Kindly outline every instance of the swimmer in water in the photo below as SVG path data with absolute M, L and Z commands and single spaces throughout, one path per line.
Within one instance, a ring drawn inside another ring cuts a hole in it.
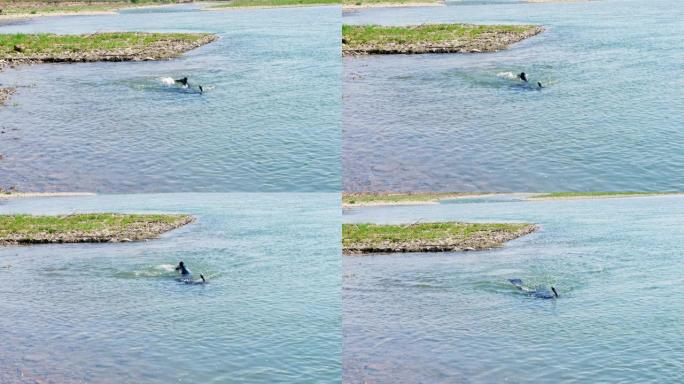
M 188 85 L 188 78 L 186 77 L 180 79 L 174 80 L 174 82 L 180 84 L 185 87 L 189 86 Z
M 540 89 L 544 88 L 541 82 L 538 81 L 537 83 L 538 87 L 538 89 Z
M 527 76 L 525 72 L 521 72 L 517 77 L 524 81 L 524 82 L 528 82 Z
M 181 276 L 185 278 L 186 277 L 188 277 L 192 274 L 191 273 L 185 266 L 184 262 L 182 261 L 180 261 L 178 265 L 175 269 L 175 270 L 180 272 Z
M 537 298 L 546 299 L 554 299 L 560 297 L 555 287 L 551 287 L 552 293 L 544 289 L 542 290 L 532 290 L 527 287 L 523 285 L 522 279 L 509 279 L 509 282 L 521 291 L 530 296 L 533 296 Z
M 186 284 L 193 285 L 197 285 L 206 284 L 207 282 L 205 278 L 201 273 L 200 275 L 201 281 L 199 280 L 185 279 L 180 281 Z
M 200 84 L 198 87 L 199 89 L 199 93 L 202 94 L 203 94 L 203 88 Z

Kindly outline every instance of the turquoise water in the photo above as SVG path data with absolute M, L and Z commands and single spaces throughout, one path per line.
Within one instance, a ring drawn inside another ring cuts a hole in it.
M 0 383 L 327 383 L 339 381 L 341 345 L 339 195 L 333 194 L 193 194 L 121 195 L 0 201 L 0 214 L 18 212 L 52 214 L 88 211 L 153 212 L 186 212 L 195 215 L 198 221 L 151 241 L 137 243 L 0 247 L 0 336 Z M 172 266 L 182 259 L 195 275 L 202 273 L 210 280 L 207 285 L 186 285 L 176 281 Z
M 548 30 L 505 51 L 493 54 L 388 56 L 344 58 L 343 83 L 343 189 L 361 191 L 414 190 L 489 191 L 606 190 L 681 190 L 684 186 L 683 115 L 680 108 L 684 103 L 684 78 L 681 74 L 684 52 L 679 38 L 684 32 L 684 4 L 680 1 L 605 0 L 592 2 L 532 4 L 510 1 L 476 1 L 450 2 L 447 7 L 372 9 L 345 13 L 343 23 L 415 24 L 431 22 L 531 23 L 544 25 Z M 523 86 L 509 75 L 525 71 L 533 82 L 540 81 L 547 87 L 541 91 Z
M 170 8 L 154 8 L 124 12 L 120 15 L 51 17 L 0 26 L 0 33 L 25 32 L 86 33 L 98 31 L 212 32 L 221 36 L 218 41 L 190 52 L 177 59 L 161 62 L 67 64 L 26 66 L 0 73 L 0 84 L 20 88 L 8 107 L 0 109 L 0 176 L 0 187 L 15 186 L 24 191 L 169 192 L 247 192 L 338 191 L 340 186 L 340 8 L 330 7 L 214 11 L 202 11 L 193 5 Z M 194 85 L 202 84 L 207 91 L 202 96 L 162 84 L 161 77 L 185 77 Z
M 346 212 L 344 222 L 400 223 L 439 220 L 490 222 L 538 222 L 540 231 L 491 251 L 459 253 L 386 255 L 343 258 L 343 375 L 346 382 L 393 383 L 397 382 L 428 383 L 558 382 L 647 383 L 681 382 L 684 378 L 684 349 L 680 341 L 684 334 L 684 277 L 681 222 L 684 218 L 684 196 L 669 196 L 624 199 L 525 202 L 496 199 L 485 202 L 357 209 Z M 561 295 L 557 300 L 541 300 L 521 294 L 506 280 L 518 277 L 532 287 L 556 287 Z

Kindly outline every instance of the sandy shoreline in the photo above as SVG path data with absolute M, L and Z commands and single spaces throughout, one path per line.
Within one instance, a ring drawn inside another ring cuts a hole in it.
M 113 15 L 118 13 L 123 10 L 137 9 L 156 8 L 175 6 L 180 5 L 177 3 L 170 3 L 166 4 L 155 4 L 136 6 L 133 4 L 124 5 L 120 7 L 115 7 L 109 10 L 90 10 L 68 11 L 46 12 L 31 14 L 33 13 L 0 14 L 0 23 L 4 20 L 12 20 L 45 17 L 81 16 Z
M 66 197 L 89 196 L 93 196 L 97 193 L 85 192 L 13 192 L 11 193 L 0 193 L 0 200 L 5 199 L 30 198 L 57 197 Z
M 616 194 L 618 195 L 578 196 L 548 197 L 537 197 L 531 196 L 525 199 L 525 201 L 538 201 L 561 200 L 585 200 L 608 199 L 626 199 L 639 198 L 661 196 L 671 196 L 684 195 L 684 192 L 680 193 L 657 193 L 635 194 L 631 195 L 627 194 L 622 195 Z
M 205 11 L 218 11 L 235 10 L 258 9 L 264 9 L 287 8 L 291 8 L 314 7 L 321 7 L 325 6 L 336 7 L 340 6 L 341 4 L 320 3 L 322 4 L 301 4 L 279 5 L 257 6 L 247 6 L 225 7 L 206 7 L 202 9 Z
M 432 2 L 425 2 L 415 1 L 417 2 L 399 3 L 394 3 L 390 2 L 384 3 L 374 3 L 357 5 L 355 4 L 343 4 L 342 9 L 345 10 L 352 10 L 372 8 L 391 8 L 414 7 L 442 7 L 447 5 L 444 1 Z
M 76 16 L 87 16 L 104 15 L 108 15 L 117 14 L 116 9 L 111 11 L 84 11 L 66 12 L 68 11 L 53 12 L 30 14 L 19 13 L 15 14 L 4 14 L 0 15 L 0 23 L 4 20 L 16 20 L 33 18 L 46 17 Z
M 442 201 L 451 200 L 470 198 L 476 198 L 494 195 L 490 193 L 475 193 L 471 194 L 449 193 L 443 194 L 435 194 L 434 198 L 421 200 L 419 199 L 414 200 L 392 201 L 372 201 L 368 202 L 342 203 L 343 208 L 369 207 L 378 206 L 399 206 L 406 205 L 404 206 L 421 205 L 431 205 L 438 204 Z M 343 193 L 343 198 L 352 198 L 355 196 L 362 196 L 365 194 Z M 386 195 L 391 197 L 393 194 L 388 194 Z M 406 194 L 394 194 L 401 196 Z
M 596 1 L 594 0 L 525 0 L 522 2 L 529 3 L 578 3 L 583 2 Z

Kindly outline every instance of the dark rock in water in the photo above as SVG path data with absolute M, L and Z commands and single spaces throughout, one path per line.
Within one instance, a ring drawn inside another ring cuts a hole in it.
M 15 93 L 16 92 L 16 88 L 4 88 L 0 87 L 0 106 L 4 105 L 9 99 L 11 95 Z

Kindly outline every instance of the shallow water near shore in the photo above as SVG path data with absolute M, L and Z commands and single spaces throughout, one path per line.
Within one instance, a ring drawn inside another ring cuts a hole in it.
M 23 66 L 0 73 L 0 85 L 19 87 L 7 106 L 0 108 L 0 174 L 0 186 L 7 188 L 13 185 L 24 191 L 76 191 L 115 192 L 336 191 L 340 185 L 340 82 L 341 64 L 339 56 L 340 7 L 327 7 L 210 11 L 200 11 L 196 5 L 128 10 L 116 15 L 49 17 L 0 25 L 0 33 L 30 32 L 87 33 L 98 31 L 209 32 L 218 34 L 221 39 L 170 61 L 39 65 Z M 162 83 L 163 77 L 180 78 L 189 77 L 193 92 Z M 202 96 L 197 93 L 198 84 L 207 90 Z
M 79 244 L 0 248 L 0 327 L 3 336 L 0 345 L 0 383 L 165 383 L 176 382 L 203 383 L 248 383 L 339 382 L 341 341 L 340 320 L 340 273 L 339 194 L 143 194 L 139 195 L 105 195 L 88 197 L 0 200 L 0 213 L 55 214 L 90 211 L 144 212 L 184 212 L 196 215 L 196 222 L 147 242 L 111 244 Z M 198 279 L 201 272 L 209 280 L 207 285 L 187 285 L 176 281 L 173 267 L 182 259 Z
M 448 383 L 535 382 L 630 382 L 653 383 L 683 381 L 684 348 L 679 341 L 684 333 L 684 288 L 681 222 L 684 217 L 684 196 L 661 196 L 615 199 L 548 201 L 506 201 L 496 198 L 488 202 L 352 209 L 345 213 L 343 222 L 403 223 L 420 221 L 531 222 L 542 226 L 539 231 L 492 251 L 436 254 L 408 254 L 343 257 L 343 374 L 345 382 L 395 383 L 400 382 Z M 556 300 L 544 300 L 524 295 L 507 280 L 520 277 L 530 288 L 556 286 L 561 296 Z
M 458 54 L 350 57 L 344 58 L 343 153 L 343 188 L 349 191 L 463 191 L 638 190 L 659 191 L 684 189 L 684 155 L 679 144 L 684 140 L 684 119 L 679 106 L 684 104 L 684 79 L 680 74 L 684 52 L 678 38 L 684 31 L 684 4 L 679 1 L 602 0 L 589 2 L 534 4 L 475 1 L 451 2 L 445 7 L 370 9 L 344 13 L 344 24 L 417 24 L 430 22 L 505 23 L 542 24 L 547 31 L 499 53 L 467 55 Z M 514 75 L 526 71 L 532 85 L 521 83 Z M 545 86 L 541 91 L 535 87 L 538 80 Z

